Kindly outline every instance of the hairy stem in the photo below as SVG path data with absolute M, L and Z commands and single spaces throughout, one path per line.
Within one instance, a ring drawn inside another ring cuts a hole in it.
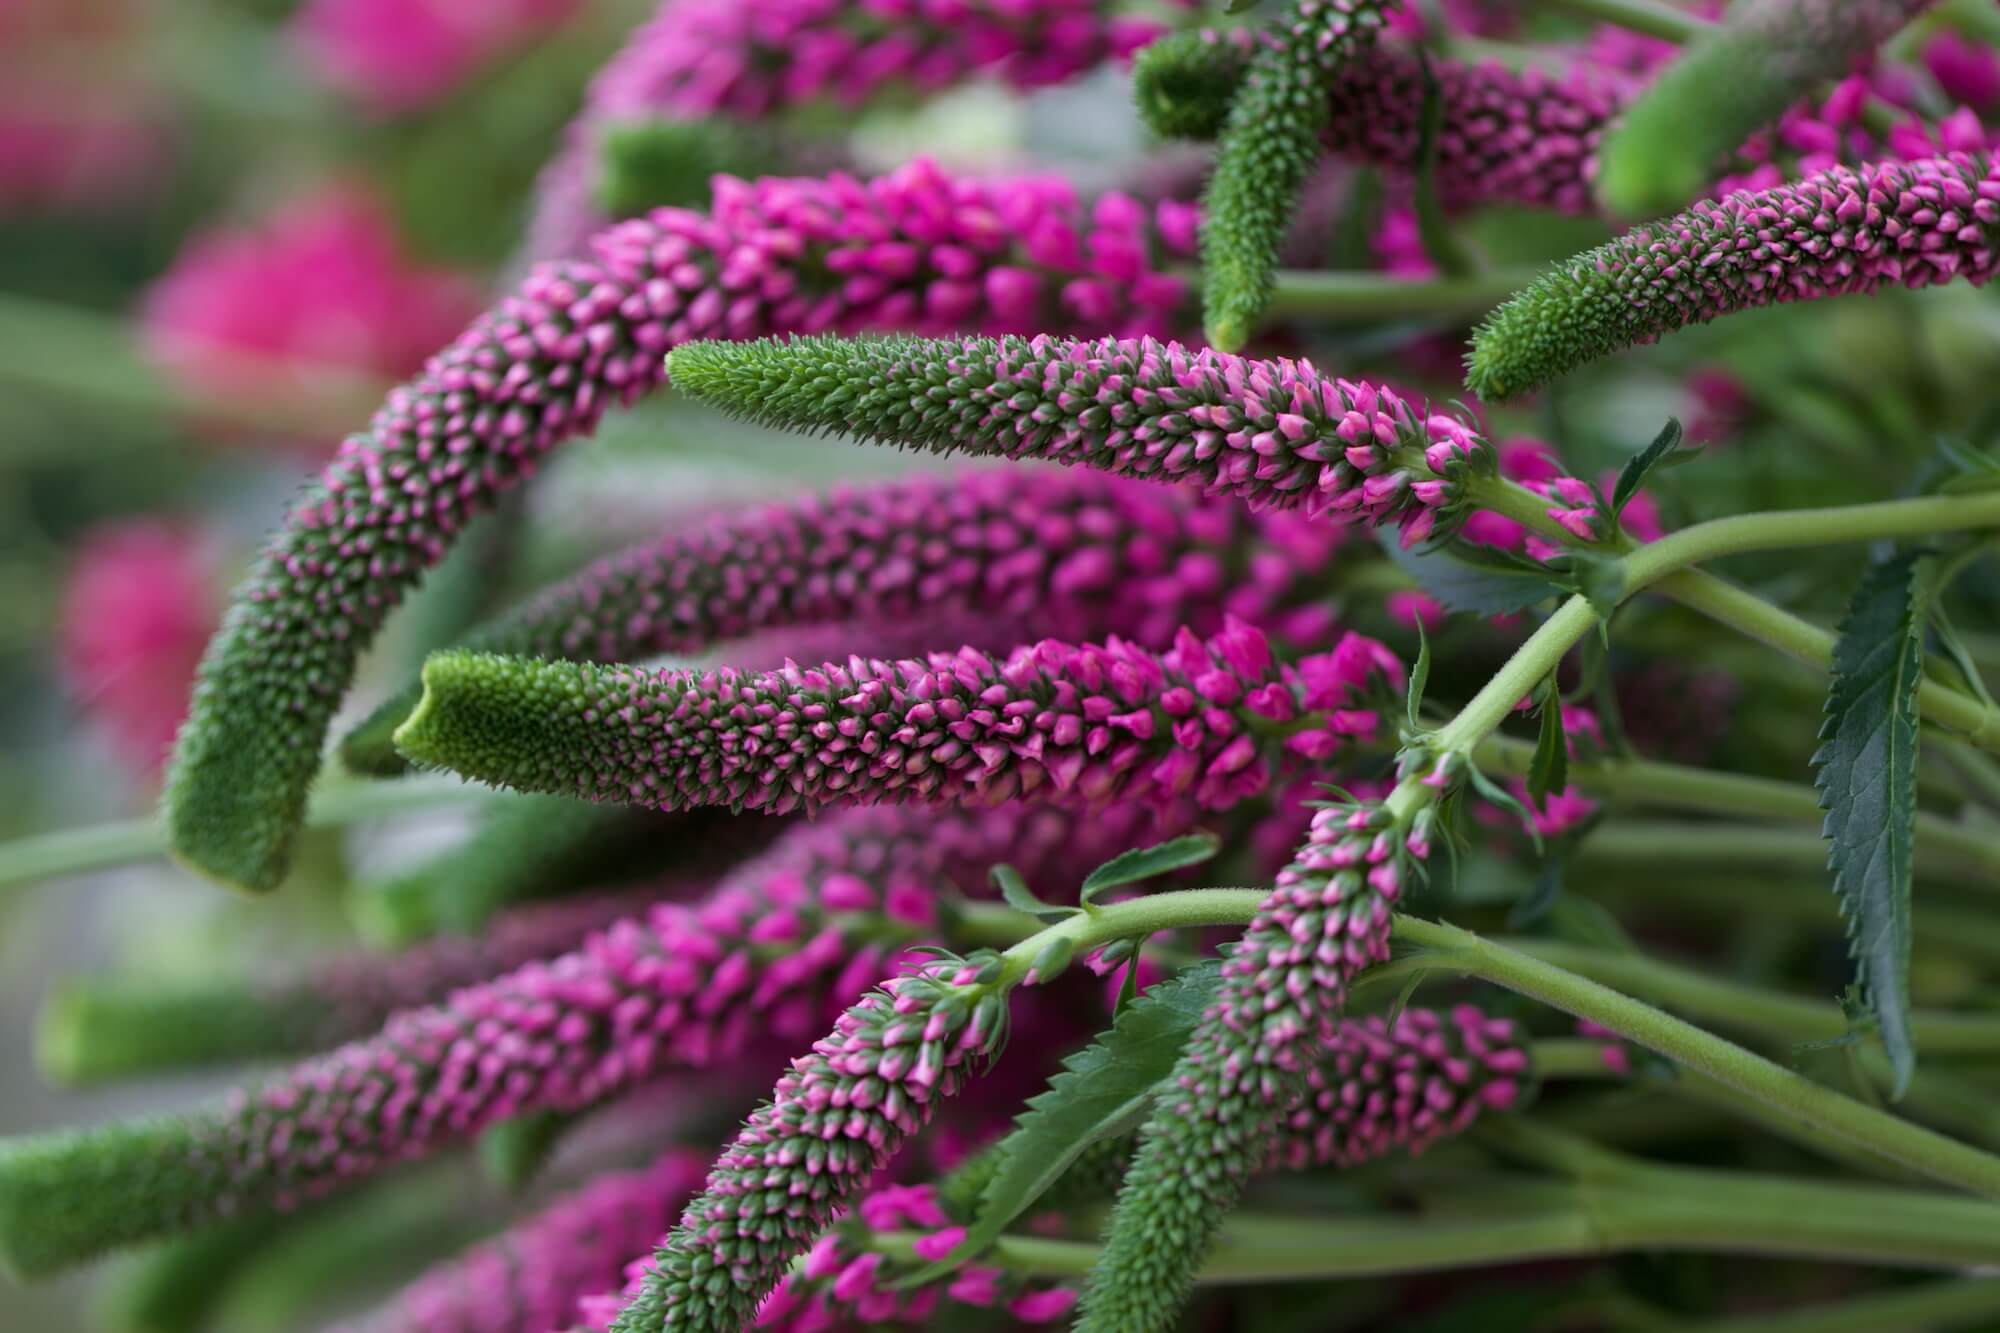
M 1588 1020 L 1788 1113 L 1806 1129 L 1854 1144 L 1954 1187 L 2000 1198 L 2000 1159 L 1844 1096 L 1678 1018 L 1543 959 L 1485 939 L 1457 927 L 1399 915 L 1394 926 L 1396 939 L 1434 951 L 1436 966 L 1489 981 Z M 1937 1042 L 1963 1037 L 1963 1019 L 1955 1019 L 1941 1030 L 1936 1023 L 1926 1041 Z

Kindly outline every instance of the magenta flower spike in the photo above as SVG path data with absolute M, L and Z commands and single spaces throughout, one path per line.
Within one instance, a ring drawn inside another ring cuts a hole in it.
M 947 452 L 1046 461 L 1192 487 L 1338 522 L 1398 524 L 1406 544 L 1450 533 L 1463 516 L 1462 478 L 1492 468 L 1491 450 L 1457 417 L 1406 401 L 1390 388 L 1325 375 L 1306 360 L 1256 360 L 1144 338 L 1081 340 L 1042 335 L 1028 339 L 801 338 L 684 345 L 670 356 L 669 374 L 680 391 L 742 417 L 794 430 L 839 432 L 863 441 Z
M 1135 841 L 1151 811 L 1080 818 L 1054 809 L 959 813 L 863 809 L 790 831 L 766 853 L 731 872 L 702 903 L 661 903 L 592 937 L 578 950 L 460 990 L 440 1005 L 400 1012 L 378 1034 L 292 1068 L 215 1110 L 158 1122 L 124 1124 L 0 1143 L 0 1262 L 25 1273 L 48 1272 L 111 1247 L 224 1217 L 257 1204 L 291 1207 L 530 1111 L 580 1111 L 670 1069 L 700 1068 L 757 1049 L 761 1037 L 802 1042 L 856 995 L 893 971 L 899 948 L 949 933 L 940 921 L 941 894 L 982 892 L 990 865 L 1006 860 L 1029 878 L 1072 882 Z M 39 1204 L 53 1191 L 73 1200 L 57 1224 Z
M 1339 1043 L 1347 989 L 1357 973 L 1388 958 L 1391 912 L 1428 857 L 1435 820 L 1428 808 L 1406 827 L 1380 802 L 1332 805 L 1315 812 L 1309 834 L 1223 965 L 1221 988 L 1185 1050 L 1148 1124 L 1114 1212 L 1105 1253 L 1086 1286 L 1079 1329 L 1094 1333 L 1171 1328 L 1209 1241 L 1253 1174 L 1267 1165 L 1283 1127 L 1308 1086 L 1317 1050 Z
M 406 755 L 486 782 L 666 809 L 715 804 L 779 814 L 837 803 L 990 806 L 1017 799 L 1100 810 L 1135 801 L 1157 810 L 1222 808 L 1265 790 L 1279 770 L 1332 757 L 1351 737 L 1375 735 L 1401 681 L 1401 663 L 1381 644 L 1350 632 L 1334 650 L 1281 666 L 1258 629 L 1233 619 L 1208 641 L 1184 630 L 1164 654 L 1116 639 L 1080 646 L 1049 640 L 997 657 L 969 649 L 897 661 L 861 659 L 752 675 L 733 671 L 677 672 L 452 653 L 434 655 L 424 670 L 425 700 L 395 737 Z
M 660 382 L 663 353 L 690 339 L 889 326 L 925 330 L 1160 327 L 1182 306 L 1183 284 L 1154 265 L 1168 235 L 1193 243 L 1180 213 L 1167 232 L 1134 200 L 1108 196 L 1086 211 L 1066 183 L 1047 177 L 998 182 L 957 181 L 922 160 L 879 179 L 719 181 L 711 215 L 665 209 L 601 233 L 588 260 L 539 265 L 517 290 L 390 396 L 366 431 L 349 437 L 264 551 L 203 660 L 190 718 L 179 737 L 163 803 L 172 846 L 181 860 L 231 885 L 267 891 L 283 876 L 327 725 L 364 650 L 391 610 L 480 510 L 531 475 L 550 452 Z
M 737 0 L 665 0 L 592 80 L 583 114 L 569 127 L 562 152 L 542 173 L 528 250 L 538 258 L 570 254 L 602 219 L 590 200 L 591 180 L 606 131 L 625 123 L 657 119 L 765 121 L 788 111 L 830 102 L 850 109 L 897 88 L 929 96 L 977 77 L 997 77 L 1015 88 L 1030 89 L 1063 83 L 1145 44 L 1164 29 L 1154 20 L 1123 14 L 1109 0 L 864 0 L 860 3 L 782 0 L 747 6 Z
M 479 935 L 443 935 L 396 954 L 348 953 L 263 978 L 182 986 L 89 981 L 68 983 L 52 995 L 39 1023 L 37 1054 L 44 1069 L 65 1082 L 86 1082 L 170 1069 L 316 1051 L 374 1032 L 397 1011 L 442 1002 L 455 991 L 525 965 L 568 953 L 597 932 L 645 911 L 661 899 L 684 897 L 690 885 L 668 881 L 623 891 L 598 893 L 516 908 L 495 918 Z
M 500 1234 L 429 1270 L 383 1307 L 341 1328 L 338 1333 L 544 1333 L 569 1327 L 578 1303 L 618 1282 L 625 1264 L 667 1229 L 705 1179 L 707 1156 L 675 1147 L 644 1168 L 605 1174 Z
M 1980 286 L 1993 276 L 2000 225 L 2000 169 L 1982 155 L 1954 153 L 1940 157 L 1830 169 L 1789 184 L 1698 203 L 1675 217 L 1645 226 L 1559 266 L 1501 307 L 1477 331 L 1468 361 L 1467 386 L 1489 400 L 1521 394 L 1591 361 L 1697 323 L 1764 306 L 1870 292 L 1889 286 L 1920 288 L 1958 279 Z
M 650 1333 L 667 1328 L 741 1328 L 843 1209 L 858 1199 L 882 1166 L 930 1119 L 935 1107 L 993 1060 L 1007 1039 L 1008 1014 L 998 954 L 930 961 L 863 997 L 778 1083 L 771 1100 L 755 1111 L 712 1169 L 706 1186 L 655 1254 L 638 1292 L 613 1323 L 614 1333 Z
M 942 615 L 976 616 L 996 625 L 1034 625 L 1036 636 L 1083 640 L 1115 634 L 1162 648 L 1183 623 L 1213 633 L 1225 613 L 1236 613 L 1294 643 L 1311 646 L 1325 637 L 1325 579 L 1347 532 L 1284 512 L 1252 514 L 1233 502 L 1084 472 L 989 468 L 857 487 L 723 516 L 604 558 L 466 638 L 468 649 L 585 661 L 617 661 L 695 651 L 782 626 L 855 625 L 842 652 L 871 639 L 870 626 L 937 624 Z M 415 683 L 386 702 L 341 743 L 349 767 L 384 773 L 404 767 L 389 738 L 419 700 Z M 911 647 L 936 647 L 961 641 L 935 638 Z

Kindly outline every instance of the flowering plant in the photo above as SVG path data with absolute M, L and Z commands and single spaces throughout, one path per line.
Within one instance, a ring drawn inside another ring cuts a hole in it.
M 200 1109 L 0 1140 L 0 1263 L 26 1279 L 147 1244 L 130 1326 L 199 1328 L 216 1310 L 194 1273 L 287 1271 L 261 1231 L 336 1251 L 324 1227 L 389 1217 L 398 1172 L 443 1171 L 472 1142 L 512 1216 L 439 1251 L 397 1291 L 322 1313 L 358 1330 L 549 1332 L 1069 1325 L 1099 1333 L 1181 1328 L 1736 1327 L 1773 1295 L 1746 1256 L 1797 1261 L 1784 1327 L 1930 1327 L 2000 1315 L 1991 1279 L 1884 1280 L 1878 1267 L 1971 1271 L 2000 1262 L 2000 1138 L 1988 1106 L 2000 1035 L 1984 973 L 2000 954 L 1981 893 L 2000 883 L 2000 706 L 1990 693 L 2000 452 L 1983 387 L 2000 361 L 1986 282 L 2000 266 L 2000 169 L 1982 120 L 2000 101 L 2000 33 L 1966 4 L 1744 0 L 1723 17 L 1658 0 L 1271 0 L 1240 16 L 1091 0 L 664 0 L 597 75 L 534 189 L 524 261 L 481 315 L 458 319 L 470 282 L 400 254 L 391 215 L 351 182 L 270 226 L 192 244 L 146 300 L 147 337 L 196 410 L 340 364 L 395 383 L 282 512 L 207 638 L 219 554 L 166 522 L 101 536 L 79 568 L 64 637 L 72 680 L 147 770 L 178 720 L 147 850 L 266 903 L 338 831 L 431 803 L 478 801 L 479 819 L 388 882 L 338 872 L 363 939 L 282 967 L 207 969 L 197 982 L 67 977 L 43 1007 L 42 1066 L 73 1083 L 259 1058 L 291 1061 Z M 863 164 L 880 147 L 827 123 L 892 105 L 927 126 L 980 79 L 1017 96 L 1070 95 L 1102 70 L 1158 140 L 1214 141 L 1201 184 L 1164 148 L 1088 190 L 1052 167 Z M 407 115 L 578 6 L 523 3 L 470 28 L 444 6 L 313 0 L 296 33 L 347 92 Z M 739 441 L 843 480 L 775 497 L 559 502 L 579 439 L 630 421 L 706 446 L 712 484 Z M 432 574 L 470 598 L 413 652 L 380 634 Z M 111 860 L 90 838 L 0 849 L 0 880 Z M 1606 1257 L 1667 1249 L 1705 1256 L 1700 1280 L 1646 1283 Z M 565 521 L 576 534 L 553 577 L 520 555 Z M 848 442 L 910 452 L 894 475 L 866 475 Z M 1838 366 L 1784 351 L 1824 335 Z

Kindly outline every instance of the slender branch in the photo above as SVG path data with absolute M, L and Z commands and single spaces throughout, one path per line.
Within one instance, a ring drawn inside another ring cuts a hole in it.
M 167 853 L 166 833 L 152 817 L 98 824 L 32 836 L 0 845 L 0 890 L 45 879 L 147 860 Z M 306 821 L 308 827 L 331 828 L 489 800 L 494 791 L 450 775 L 392 783 L 328 782 L 309 808 Z
M 1372 273 L 1345 271 L 1279 271 L 1275 293 L 1265 311 L 1268 320 L 1299 318 L 1364 322 L 1404 319 L 1473 320 L 1493 309 L 1538 275 L 1532 270 L 1511 269 L 1422 280 L 1399 279 Z M 1198 289 L 1199 270 L 1191 271 Z
M 1437 966 L 1484 979 L 1586 1019 L 1792 1115 L 1805 1128 L 1853 1143 L 1953 1186 L 1993 1197 L 2000 1196 L 2000 1159 L 1844 1096 L 1660 1010 L 1578 974 L 1452 926 L 1398 916 L 1395 938 L 1436 952 Z M 1949 1038 L 1962 1038 L 1964 1019 L 1953 1019 L 1943 1030 L 1933 1021 L 1931 1034 L 1919 1039 L 1934 1048 Z
M 1988 1275 L 1864 1293 L 1837 1302 L 1682 1325 L 1683 1333 L 1877 1333 L 1889 1329 L 1938 1329 L 1974 1326 L 1987 1317 L 2000 1317 L 2000 1281 Z
M 1651 0 L 1542 0 L 1549 7 L 1675 43 L 1687 42 L 1712 26 L 1710 22 Z
M 1578 849 L 1577 860 L 1582 865 L 1724 868 L 1734 871 L 1759 870 L 1822 874 L 1826 867 L 1826 845 L 1816 828 L 1698 822 L 1617 820 L 1593 832 Z M 1978 832 L 1929 815 L 1919 824 L 1918 863 L 1920 873 L 1938 876 L 1984 890 L 2000 890 L 2000 850 Z

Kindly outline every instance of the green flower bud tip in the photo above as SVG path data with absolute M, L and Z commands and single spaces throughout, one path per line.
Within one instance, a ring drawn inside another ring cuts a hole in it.
M 1261 317 L 1275 288 L 1278 244 L 1292 216 L 1303 181 L 1320 154 L 1319 134 L 1332 116 L 1326 90 L 1336 72 L 1372 45 L 1384 18 L 1382 0 L 1296 0 L 1265 35 L 1224 127 L 1215 170 L 1206 193 L 1200 240 L 1205 273 L 1204 319 L 1211 344 L 1224 352 L 1238 351 Z
M 317 1006 L 307 995 L 262 997 L 243 985 L 215 984 L 184 988 L 123 983 L 71 982 L 51 993 L 37 1020 L 35 1051 L 38 1066 L 51 1082 L 72 1086 L 99 1082 L 152 1070 L 251 1060 L 300 1050 L 308 1046 L 318 1026 Z
M 1932 0 L 1746 0 L 1732 9 L 1727 21 L 1690 46 L 1631 106 L 1604 144 L 1597 183 L 1599 197 L 1611 212 L 1629 218 L 1651 216 L 1686 203 L 1711 179 L 1718 159 L 1822 81 L 1840 78 L 1929 5 Z
M 221 1170 L 200 1149 L 185 1122 L 164 1120 L 44 1134 L 0 1141 L 0 1268 L 16 1279 L 38 1278 L 131 1244 L 208 1219 L 205 1203 L 221 1186 Z

